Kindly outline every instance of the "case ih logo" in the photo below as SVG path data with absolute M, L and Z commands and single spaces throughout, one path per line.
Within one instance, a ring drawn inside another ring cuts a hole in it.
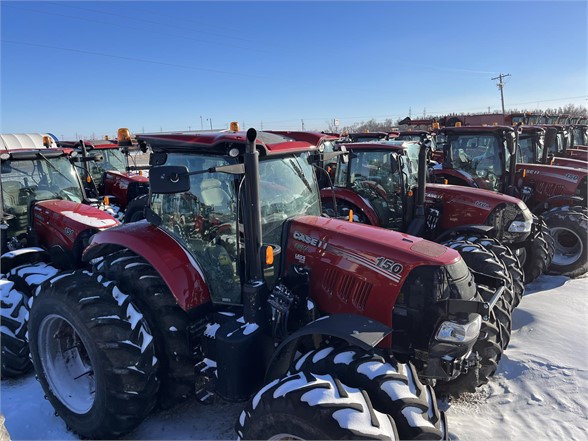
M 74 233 L 74 230 L 68 227 L 65 227 L 64 231 L 67 236 L 72 237 L 73 237 Z
M 320 240 L 304 234 L 297 231 L 296 230 L 293 234 L 294 239 L 316 247 L 325 249 L 327 245 L 327 243 Z
M 487 209 L 491 208 L 489 207 L 491 206 L 487 203 L 480 201 L 475 201 L 474 205 L 480 208 Z

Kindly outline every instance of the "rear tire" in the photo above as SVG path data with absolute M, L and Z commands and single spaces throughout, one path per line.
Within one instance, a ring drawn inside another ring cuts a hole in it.
M 95 264 L 95 270 L 110 280 L 114 280 L 117 286 L 131 297 L 132 301 L 141 309 L 154 337 L 156 353 L 160 363 L 159 375 L 161 380 L 161 387 L 159 393 L 159 406 L 168 409 L 195 392 L 195 359 L 194 352 L 189 345 L 188 329 L 189 320 L 186 312 L 181 309 L 164 281 L 154 268 L 145 260 L 129 250 L 123 250 L 104 257 L 102 261 Z
M 155 405 L 159 382 L 156 376 L 158 365 L 151 333 L 139 309 L 112 284 L 103 283 L 83 270 L 60 275 L 44 285 L 33 301 L 28 322 L 31 354 L 35 370 L 45 394 L 57 413 L 72 430 L 84 437 L 95 439 L 112 439 L 132 430 L 146 417 Z
M 236 426 L 238 439 L 255 440 L 289 440 L 296 439 L 319 440 L 344 439 L 380 439 L 395 440 L 399 439 L 394 422 L 389 416 L 374 410 L 366 393 L 360 390 L 349 387 L 330 375 L 321 376 L 303 372 L 299 372 L 271 382 L 263 388 L 254 396 L 240 416 Z
M 543 214 L 543 218 L 554 241 L 555 253 L 549 269 L 550 273 L 565 275 L 571 277 L 576 277 L 585 273 L 588 269 L 588 217 L 581 211 L 574 210 L 570 207 L 557 207 Z
M 448 436 L 442 415 L 437 407 L 435 394 L 431 387 L 421 383 L 413 365 L 400 363 L 390 357 L 386 357 L 351 346 L 346 346 L 341 348 L 327 347 L 309 352 L 301 357 L 295 364 L 296 371 L 310 372 L 322 375 L 332 374 L 346 385 L 366 391 L 374 407 L 378 411 L 391 416 L 397 428 L 400 439 L 444 439 Z

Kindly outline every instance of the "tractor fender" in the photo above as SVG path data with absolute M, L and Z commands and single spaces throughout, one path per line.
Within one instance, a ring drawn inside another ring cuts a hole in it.
M 375 210 L 370 201 L 351 190 L 343 188 L 326 188 L 320 190 L 320 194 L 323 204 L 332 202 L 334 192 L 337 204 L 338 205 L 347 203 L 356 207 L 368 218 L 370 225 L 380 226 L 381 223 Z
M 556 195 L 548 198 L 541 204 L 537 205 L 533 211 L 534 213 L 538 214 L 549 209 L 557 206 L 572 205 L 583 205 L 583 200 L 580 196 L 566 195 Z
M 83 253 L 82 260 L 86 262 L 113 252 L 123 248 L 127 248 L 143 258 L 155 269 L 165 282 L 181 308 L 186 311 L 190 310 L 206 303 L 210 302 L 210 295 L 203 271 L 201 267 L 191 254 L 167 233 L 144 220 L 113 228 L 103 231 L 93 236 L 90 244 Z
M 489 235 L 494 228 L 493 226 L 472 224 L 470 225 L 462 225 L 454 227 L 444 231 L 442 234 L 435 238 L 435 241 L 440 243 L 446 240 L 450 237 L 457 234 L 468 233 L 476 233 L 484 235 Z
M 288 336 L 279 346 L 274 353 L 266 370 L 265 383 L 280 377 L 287 372 L 293 361 L 298 343 L 302 337 L 314 335 L 325 335 L 339 338 L 344 340 L 351 345 L 357 346 L 365 350 L 369 350 L 373 348 L 388 335 L 392 332 L 391 328 L 377 321 L 361 316 L 353 314 L 335 314 L 322 317 L 310 323 Z
M 49 263 L 51 260 L 49 254 L 44 249 L 36 247 L 27 247 L 4 253 L 0 258 L 0 269 L 3 274 L 7 274 L 13 269 L 21 265 L 28 263 L 33 263 L 44 262 Z

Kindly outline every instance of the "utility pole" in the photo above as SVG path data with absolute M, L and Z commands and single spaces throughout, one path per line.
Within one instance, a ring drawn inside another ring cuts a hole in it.
M 200 116 L 201 124 L 201 130 L 203 130 L 203 120 L 202 116 Z
M 500 90 L 501 98 L 502 110 L 502 114 L 504 118 L 505 115 L 504 97 L 503 93 L 504 83 L 502 79 L 512 75 L 508 74 L 504 74 L 500 73 L 498 77 L 495 77 L 490 80 L 499 80 L 498 84 L 497 85 Z
M 302 118 L 301 121 L 301 130 L 304 131 L 304 122 Z

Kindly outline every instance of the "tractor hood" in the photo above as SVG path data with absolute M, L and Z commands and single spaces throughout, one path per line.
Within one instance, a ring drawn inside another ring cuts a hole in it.
M 586 185 L 588 174 L 588 169 L 584 168 L 585 169 L 539 164 L 516 164 L 517 175 L 522 179 L 522 185 L 529 187 L 533 190 L 532 199 L 534 203 L 541 203 L 553 197 L 562 195 L 567 196 L 577 196 L 586 199 Z
M 83 232 L 88 231 L 92 233 L 118 225 L 120 223 L 109 214 L 95 207 L 70 201 L 60 200 L 49 200 L 36 203 L 33 210 L 33 227 L 40 241 L 50 246 L 57 245 L 67 249 L 71 249 L 76 239 Z

